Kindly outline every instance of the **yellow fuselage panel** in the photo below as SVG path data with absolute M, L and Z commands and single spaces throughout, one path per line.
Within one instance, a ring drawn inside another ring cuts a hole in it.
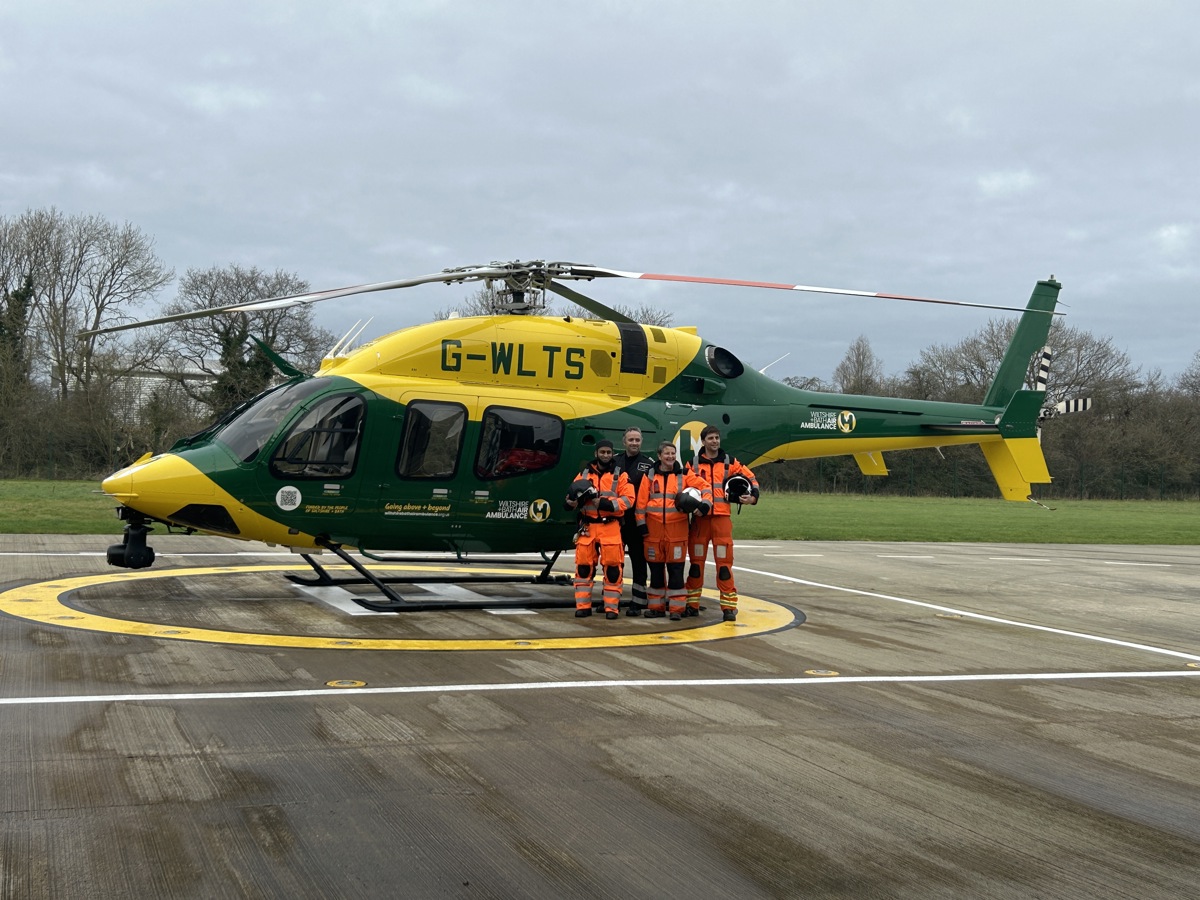
M 479 422 L 485 409 L 494 406 L 518 407 L 555 415 L 567 420 L 603 414 L 624 408 L 643 398 L 612 394 L 595 394 L 581 391 L 571 392 L 540 388 L 529 385 L 518 388 L 469 383 L 455 384 L 438 379 L 400 378 L 375 375 L 349 375 L 351 379 L 377 394 L 404 406 L 415 400 L 428 400 L 459 403 L 466 407 L 469 419 Z
M 567 318 L 498 316 L 447 320 L 403 329 L 368 344 L 343 359 L 325 360 L 319 374 L 334 374 L 352 378 L 390 397 L 396 392 L 382 389 L 371 376 L 442 381 L 481 389 L 490 386 L 596 396 L 602 410 L 614 408 L 612 400 L 599 400 L 612 394 L 632 403 L 651 395 L 675 378 L 698 354 L 702 340 L 687 330 L 639 326 L 645 336 L 645 350 L 626 345 L 616 324 L 607 321 Z M 630 358 L 644 354 L 646 371 L 622 371 L 626 353 Z

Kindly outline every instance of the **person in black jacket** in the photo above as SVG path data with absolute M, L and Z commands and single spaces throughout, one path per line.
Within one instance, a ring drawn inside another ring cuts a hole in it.
M 646 583 L 648 573 L 643 540 L 639 531 L 634 510 L 630 509 L 623 517 L 621 525 L 622 540 L 626 547 L 630 564 L 632 585 L 632 599 L 626 609 L 626 616 L 640 616 L 648 604 Z M 640 428 L 632 426 L 626 429 L 623 440 L 625 451 L 614 456 L 614 464 L 624 471 L 636 495 L 642 479 L 655 467 L 655 460 L 641 451 L 643 437 Z

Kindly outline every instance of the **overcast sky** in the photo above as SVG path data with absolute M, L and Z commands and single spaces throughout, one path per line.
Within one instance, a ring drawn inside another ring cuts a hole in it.
M 1200 349 L 1197 302 L 1200 297 L 1200 6 L 1191 2 L 801 2 L 674 0 L 391 0 L 327 3 L 0 0 L 0 216 L 42 207 L 130 222 L 154 237 L 161 259 L 178 273 L 235 263 L 295 272 L 316 288 L 395 279 L 496 260 L 559 259 L 630 270 L 801 283 L 1022 306 L 1038 278 L 1058 277 L 1071 325 L 1113 340 L 1139 366 L 1175 377 Z M 889 374 L 901 372 L 927 345 L 960 341 L 1000 312 L 723 287 L 604 281 L 583 288 L 602 302 L 659 305 L 758 368 L 790 352 L 769 374 L 829 376 L 854 338 L 865 334 Z M 375 334 L 423 321 L 466 291 L 439 285 L 318 305 L 318 322 L 339 333 L 356 318 L 374 316 Z

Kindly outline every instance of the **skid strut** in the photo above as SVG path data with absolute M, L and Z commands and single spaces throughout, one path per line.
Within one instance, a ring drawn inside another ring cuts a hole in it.
M 317 573 L 314 579 L 291 574 L 287 576 L 292 582 L 307 586 L 335 586 L 355 584 L 372 584 L 387 600 L 376 601 L 355 597 L 355 603 L 373 611 L 388 612 L 523 608 L 534 609 L 575 607 L 574 597 L 556 599 L 518 598 L 489 598 L 476 601 L 429 598 L 417 600 L 405 599 L 390 585 L 409 583 L 501 583 L 571 584 L 572 579 L 565 575 L 552 575 L 551 570 L 561 551 L 555 551 L 549 559 L 543 554 L 545 565 L 538 574 L 491 574 L 469 575 L 443 573 L 381 577 L 367 568 L 340 545 L 319 539 L 318 544 L 336 555 L 358 573 L 360 577 L 335 577 L 309 554 L 299 554 Z M 412 563 L 417 562 L 447 562 L 444 558 L 411 558 L 386 560 L 379 557 L 370 557 L 384 561 Z

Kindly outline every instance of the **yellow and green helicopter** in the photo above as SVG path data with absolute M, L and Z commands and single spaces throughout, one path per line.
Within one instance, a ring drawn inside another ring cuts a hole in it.
M 827 393 L 792 388 L 746 366 L 729 350 L 702 339 L 694 328 L 642 325 L 561 283 L 613 277 L 768 288 L 1003 309 L 1008 307 L 810 286 L 631 272 L 570 263 L 530 261 L 448 269 L 431 275 L 207 309 L 104 329 L 110 331 L 221 313 L 250 312 L 433 283 L 484 282 L 498 299 L 495 315 L 432 321 L 350 348 L 353 334 L 333 348 L 315 374 L 303 374 L 275 357 L 287 379 L 158 456 L 149 454 L 104 479 L 102 489 L 119 503 L 125 539 L 107 550 L 110 565 L 142 569 L 155 561 L 146 539 L 152 525 L 295 548 L 317 572 L 316 584 L 337 582 L 312 556 L 323 548 L 336 554 L 389 597 L 387 608 L 431 608 L 403 600 L 345 548 L 354 548 L 370 560 L 395 551 L 541 554 L 545 581 L 560 550 L 570 547 L 577 520 L 560 504 L 566 489 L 601 437 L 619 442 L 627 426 L 640 426 L 648 447 L 673 438 L 685 458 L 698 448 L 700 428 L 709 423 L 721 427 L 724 446 L 753 468 L 772 461 L 852 454 L 866 475 L 886 475 L 885 451 L 978 443 L 1005 499 L 1027 500 L 1031 484 L 1051 481 L 1039 443 L 1045 384 L 1025 387 L 1031 360 L 1046 342 L 1061 285 L 1052 278 L 1036 284 L 988 392 L 978 405 Z M 545 315 L 545 291 L 549 289 L 598 318 Z

